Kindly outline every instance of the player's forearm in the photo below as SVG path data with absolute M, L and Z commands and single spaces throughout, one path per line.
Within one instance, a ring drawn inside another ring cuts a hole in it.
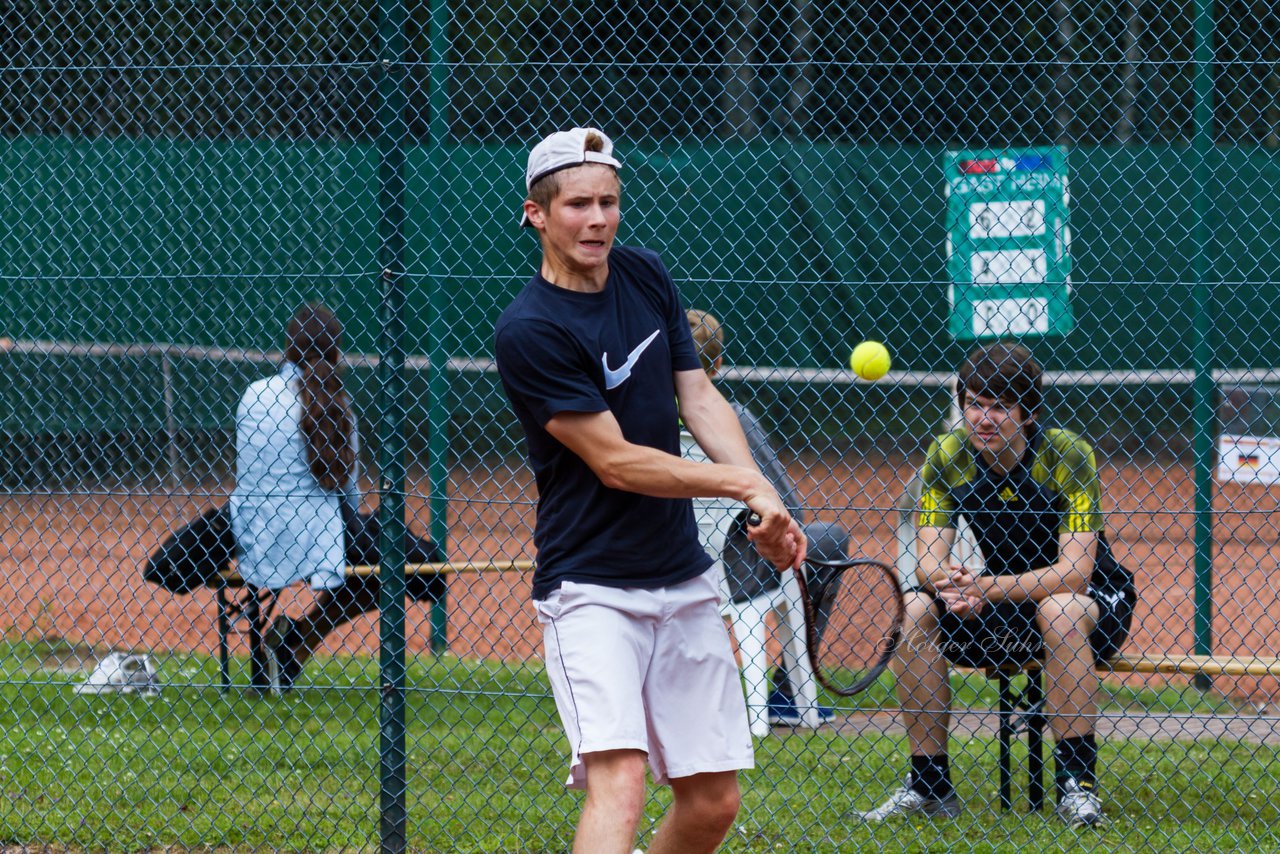
M 777 508 L 781 506 L 771 485 L 749 460 L 746 466 L 717 463 L 694 462 L 658 449 L 628 441 L 610 412 L 566 412 L 557 414 L 546 423 L 547 431 L 585 462 L 600 480 L 608 487 L 661 498 L 728 498 L 750 505 L 763 516 L 777 515 Z M 776 523 L 766 522 L 766 527 L 775 527 Z
M 931 593 L 936 592 L 936 585 L 949 578 L 951 573 L 950 556 L 954 539 L 954 530 L 927 526 L 919 529 L 917 540 L 917 577 L 923 589 Z
M 757 468 L 748 443 L 736 413 L 718 392 L 693 401 L 682 402 L 680 407 L 682 420 L 685 426 L 709 458 L 715 462 L 750 468 Z
M 947 566 L 935 562 L 928 564 L 922 562 L 917 565 L 917 577 L 920 583 L 920 589 L 932 593 L 936 593 L 936 585 L 949 578 L 950 572 Z
M 1071 532 L 1060 535 L 1058 560 L 1052 565 L 1015 576 L 1004 577 L 1001 582 L 1006 598 L 1016 601 L 1040 601 L 1052 595 L 1084 593 L 1087 589 L 1095 566 L 1098 534 L 1091 532 Z
M 987 598 L 1014 602 L 1029 601 L 1039 602 L 1050 596 L 1068 593 L 1084 593 L 1087 589 L 1091 572 L 1075 563 L 1064 560 L 1047 567 L 1015 575 L 991 576 L 987 582 L 991 585 Z
M 602 460 L 593 470 L 607 487 L 663 498 L 725 498 L 746 503 L 751 496 L 772 488 L 760 473 L 752 468 L 730 464 L 693 462 L 648 447 L 632 445 L 624 451 L 613 454 Z

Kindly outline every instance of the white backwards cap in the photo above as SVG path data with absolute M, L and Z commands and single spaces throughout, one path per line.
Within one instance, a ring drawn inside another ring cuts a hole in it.
M 539 142 L 529 153 L 526 171 L 526 188 L 527 192 L 539 180 L 556 171 L 588 163 L 598 163 L 620 170 L 621 162 L 613 156 L 613 145 L 609 137 L 598 129 L 576 127 L 570 130 L 552 133 Z M 586 149 L 586 140 L 589 133 L 597 134 L 603 142 L 601 151 L 590 151 Z M 527 215 L 521 215 L 520 227 L 529 226 Z

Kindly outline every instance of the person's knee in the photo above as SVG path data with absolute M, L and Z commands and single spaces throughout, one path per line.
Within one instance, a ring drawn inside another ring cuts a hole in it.
M 917 628 L 931 631 L 938 625 L 939 615 L 937 601 L 933 595 L 923 591 L 916 590 L 904 592 L 904 626 L 913 626 Z
M 1037 625 L 1047 646 L 1054 646 L 1073 641 L 1078 645 L 1086 640 L 1096 624 L 1096 604 L 1090 597 L 1080 594 L 1061 594 L 1047 597 L 1038 604 L 1037 613 Z
M 612 750 L 582 755 L 582 759 L 586 768 L 587 798 L 606 807 L 615 813 L 620 820 L 638 819 L 643 810 L 645 795 L 645 774 L 646 760 L 643 752 L 634 750 Z
M 939 616 L 937 602 L 931 594 L 918 591 L 908 591 L 904 596 L 904 617 L 901 637 L 899 641 L 895 660 L 899 668 L 905 667 L 905 662 L 923 657 L 933 658 L 939 655 L 938 637 L 939 629 Z
M 692 818 L 704 827 L 725 831 L 730 828 L 740 809 L 741 795 L 736 774 L 727 772 L 700 775 L 673 782 L 673 792 L 677 803 Z

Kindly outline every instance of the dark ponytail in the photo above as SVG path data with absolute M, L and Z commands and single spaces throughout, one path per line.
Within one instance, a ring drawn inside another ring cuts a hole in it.
M 341 350 L 342 326 L 332 312 L 322 304 L 307 304 L 295 312 L 287 327 L 285 358 L 301 368 L 300 396 L 301 408 L 300 426 L 305 443 L 309 469 L 323 489 L 334 492 L 345 488 L 354 470 L 355 454 L 353 443 L 354 420 L 341 375 Z

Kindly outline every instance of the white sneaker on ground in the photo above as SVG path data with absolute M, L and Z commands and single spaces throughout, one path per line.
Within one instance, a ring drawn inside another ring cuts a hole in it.
M 112 652 L 100 660 L 84 682 L 74 686 L 73 693 L 92 695 L 107 693 L 137 693 L 143 696 L 153 697 L 160 693 L 160 687 L 155 668 L 148 654 Z
M 894 791 L 884 803 L 872 810 L 854 814 L 866 822 L 877 823 L 890 818 L 922 815 L 929 817 L 953 818 L 959 816 L 962 810 L 960 802 L 954 792 L 946 798 L 933 798 L 920 794 L 912 788 L 913 776 L 908 774 L 902 788 Z
M 1060 797 L 1054 812 L 1071 828 L 1095 827 L 1103 824 L 1105 820 L 1100 801 L 1091 784 L 1082 784 L 1073 778 L 1068 778 L 1061 785 Z

